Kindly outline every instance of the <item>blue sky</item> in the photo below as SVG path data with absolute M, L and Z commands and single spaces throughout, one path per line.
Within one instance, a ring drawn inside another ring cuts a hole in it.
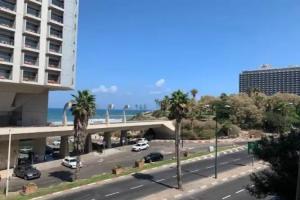
M 296 0 L 81 0 L 80 7 L 77 78 L 76 89 L 91 89 L 97 97 L 97 104 L 99 108 L 105 108 L 108 103 L 114 103 L 117 107 L 121 107 L 125 104 L 147 104 L 149 108 L 154 108 L 154 98 L 159 98 L 177 89 L 188 91 L 193 88 L 198 88 L 200 95 L 218 95 L 223 92 L 238 93 L 238 75 L 242 70 L 258 68 L 262 64 L 267 63 L 276 67 L 300 64 L 300 11 L 300 2 Z M 71 92 L 50 92 L 49 107 L 61 107 L 70 97 Z

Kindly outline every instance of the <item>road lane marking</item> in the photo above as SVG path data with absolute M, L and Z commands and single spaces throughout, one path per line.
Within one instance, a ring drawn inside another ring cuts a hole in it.
M 143 185 L 140 185 L 130 188 L 132 190 L 145 186 Z
M 176 176 L 178 175 L 175 175 L 171 177 L 175 178 L 178 177 Z
M 161 182 L 167 180 L 165 179 L 160 179 L 156 181 L 154 182 Z
M 238 159 L 234 159 L 233 162 L 235 162 L 241 160 L 240 158 L 236 158 Z
M 206 169 L 209 169 L 215 167 L 213 166 L 210 166 L 206 167 Z
M 242 175 L 243 175 L 247 174 L 244 172 L 239 173 Z
M 182 197 L 182 194 L 178 194 L 174 196 L 174 198 L 178 198 Z
M 229 162 L 221 162 L 220 165 L 224 165 L 229 164 Z
M 242 189 L 236 192 L 235 193 L 237 194 L 242 192 L 246 190 L 244 189 Z
M 71 188 L 71 190 L 76 190 L 80 188 L 81 187 L 73 187 L 75 188 Z
M 218 181 L 214 182 L 210 184 L 214 185 L 218 184 Z
M 238 175 L 234 175 L 230 177 L 235 178 L 238 177 L 236 176 Z
M 229 196 L 226 196 L 222 198 L 223 200 L 231 197 L 231 195 L 227 195 Z
M 223 178 L 222 181 L 224 181 L 224 182 L 228 180 L 228 178 Z
M 207 188 L 207 185 L 204 185 L 199 188 L 203 189 Z
M 198 169 L 190 171 L 192 173 L 197 172 L 201 169 Z
M 118 194 L 119 194 L 119 192 L 114 192 L 116 193 L 111 193 L 104 196 L 106 197 L 112 196 Z

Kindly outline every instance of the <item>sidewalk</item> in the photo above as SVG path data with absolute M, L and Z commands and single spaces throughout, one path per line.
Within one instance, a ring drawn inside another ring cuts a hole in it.
M 164 200 L 178 199 L 192 195 L 193 193 L 197 193 L 203 191 L 204 191 L 217 185 L 220 184 L 237 179 L 238 178 L 249 175 L 254 172 L 262 170 L 268 167 L 267 165 L 262 162 L 256 162 L 253 167 L 250 165 L 238 167 L 234 169 L 221 173 L 219 173 L 218 178 L 217 180 L 212 177 L 210 177 L 184 184 L 184 188 L 181 192 L 181 190 L 173 189 L 167 189 L 161 192 L 145 197 L 141 198 L 144 200 L 155 200 L 159 199 Z

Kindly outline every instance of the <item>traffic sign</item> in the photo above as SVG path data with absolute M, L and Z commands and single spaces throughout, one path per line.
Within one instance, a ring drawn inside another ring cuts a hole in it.
M 248 142 L 248 154 L 253 154 L 254 152 L 254 148 L 255 150 L 258 146 L 258 141 L 254 141 L 252 142 Z

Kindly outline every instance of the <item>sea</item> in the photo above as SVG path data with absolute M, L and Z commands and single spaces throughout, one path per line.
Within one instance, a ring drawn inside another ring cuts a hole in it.
M 49 108 L 48 111 L 48 122 L 52 124 L 60 125 L 62 123 L 63 117 L 63 109 L 57 108 Z M 123 118 L 123 110 L 116 109 L 112 109 L 114 110 L 111 110 L 109 115 L 110 117 L 110 121 L 113 122 L 121 122 Z M 105 109 L 97 109 L 96 111 L 96 115 L 92 117 L 90 121 L 95 122 L 103 122 L 105 121 L 106 111 Z M 144 110 L 127 110 L 126 112 L 126 116 L 127 120 L 129 120 L 133 117 L 139 113 L 143 112 L 147 112 Z M 73 117 L 71 111 L 68 111 L 67 114 L 67 118 L 68 124 L 72 124 L 73 122 Z

